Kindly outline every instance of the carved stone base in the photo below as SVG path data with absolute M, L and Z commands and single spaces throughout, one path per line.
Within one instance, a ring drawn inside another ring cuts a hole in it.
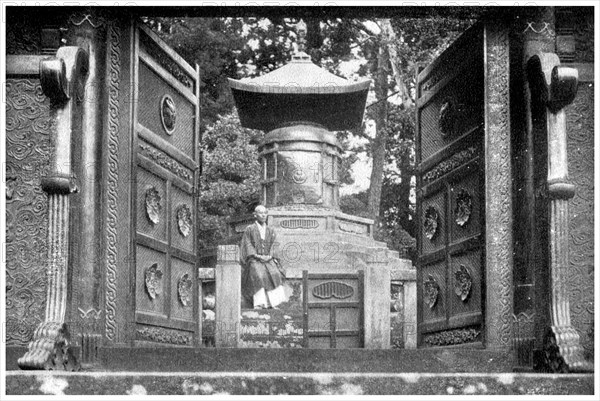
M 18 364 L 21 369 L 37 369 L 71 371 L 78 371 L 81 367 L 76 360 L 70 347 L 70 336 L 67 327 L 65 323 L 51 322 L 45 322 L 39 326 L 34 334 L 33 340 L 29 345 L 29 349 L 27 353 L 18 360 Z
M 92 365 L 98 363 L 98 351 L 101 345 L 102 337 L 100 334 L 88 333 L 83 333 L 80 337 L 80 344 L 81 348 L 79 356 L 79 360 L 82 365 Z
M 579 341 L 579 335 L 573 327 L 569 326 L 552 326 L 547 331 L 544 337 L 543 349 L 544 369 L 550 372 L 555 373 L 582 372 L 593 372 L 593 364 L 583 358 L 583 350 Z

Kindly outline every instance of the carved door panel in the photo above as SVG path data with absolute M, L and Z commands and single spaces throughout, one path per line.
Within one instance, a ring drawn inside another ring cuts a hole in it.
M 418 272 L 418 325 L 419 341 L 421 346 L 451 345 L 482 341 L 483 326 L 484 272 L 484 162 L 483 158 L 484 122 L 484 67 L 482 29 L 476 26 L 465 33 L 435 61 L 418 75 L 417 126 L 417 174 Z
M 134 134 L 133 153 L 135 166 L 132 185 L 135 244 L 134 268 L 135 280 L 135 340 L 157 342 L 173 345 L 193 346 L 199 344 L 197 277 L 196 205 L 195 188 L 199 172 L 198 131 L 199 108 L 198 93 L 199 74 L 146 27 L 139 25 L 136 30 L 134 52 L 134 103 L 133 110 Z
M 307 270 L 303 270 L 303 331 L 305 348 L 362 348 L 364 344 L 364 331 L 363 326 L 364 322 L 363 303 L 364 274 L 362 270 L 352 274 L 336 274 L 332 273 L 322 274 L 309 274 Z

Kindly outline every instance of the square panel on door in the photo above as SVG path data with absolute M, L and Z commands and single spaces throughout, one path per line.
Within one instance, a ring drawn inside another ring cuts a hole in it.
M 166 286 L 168 282 L 168 276 L 170 273 L 167 266 L 166 254 L 141 245 L 136 246 L 136 311 L 148 313 L 158 316 L 166 317 L 166 306 L 167 302 L 166 297 L 170 294 Z
M 446 301 L 446 263 L 445 259 L 441 261 L 422 266 L 423 284 L 421 289 L 422 293 L 421 305 L 422 321 L 427 324 L 443 321 L 445 321 L 447 308 Z
M 138 165 L 137 178 L 137 231 L 160 241 L 166 241 L 167 213 L 166 181 L 162 178 L 139 166 Z
M 172 220 L 171 225 L 171 245 L 179 249 L 192 253 L 194 252 L 195 227 L 192 223 L 194 214 L 193 205 L 194 204 L 192 196 L 176 186 L 172 184 L 171 189 Z
M 460 326 L 480 323 L 482 307 L 482 273 L 481 269 L 482 263 L 482 253 L 480 249 L 476 249 L 451 255 L 449 272 L 450 276 L 449 282 L 451 287 L 450 290 L 450 311 L 449 326 Z
M 474 169 L 455 182 L 451 184 L 450 193 L 450 214 L 449 219 L 451 238 L 451 243 L 456 243 L 481 233 L 482 223 L 481 206 L 481 192 L 480 173 L 478 169 Z
M 174 319 L 190 321 L 194 322 L 194 285 L 198 285 L 194 281 L 194 265 L 174 257 L 171 257 L 171 300 L 171 312 L 170 317 Z
M 421 251 L 423 255 L 435 252 L 444 248 L 446 240 L 446 202 L 445 191 L 441 190 L 422 200 L 421 219 L 422 223 L 419 228 L 422 232 Z

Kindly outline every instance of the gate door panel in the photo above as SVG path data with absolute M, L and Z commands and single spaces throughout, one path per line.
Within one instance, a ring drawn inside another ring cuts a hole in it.
M 352 274 L 310 274 L 304 269 L 303 274 L 304 348 L 362 348 L 364 344 L 364 325 L 363 302 L 364 274 L 362 270 Z
M 160 40 L 146 26 L 138 25 L 135 37 L 134 97 L 133 118 L 135 130 L 133 150 L 135 163 L 133 186 L 135 238 L 135 340 L 159 342 L 171 345 L 193 346 L 199 344 L 197 277 L 196 204 L 195 189 L 199 171 L 199 156 L 197 148 L 199 108 L 198 95 L 199 74 Z
M 484 128 L 484 77 L 482 28 L 475 26 L 468 31 L 418 76 L 417 125 L 417 173 L 418 273 L 418 328 L 420 345 L 426 346 L 459 344 L 482 341 L 484 276 L 484 175 L 483 150 Z

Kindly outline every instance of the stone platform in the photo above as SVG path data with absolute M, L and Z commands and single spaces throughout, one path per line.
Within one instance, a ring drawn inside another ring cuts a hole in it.
M 286 372 L 175 372 L 168 373 L 146 372 L 94 372 L 72 373 L 12 371 L 6 374 L 6 395 L 37 395 L 41 394 L 74 395 L 210 395 L 405 395 L 528 395 L 532 394 L 555 395 L 592 395 L 594 391 L 594 378 L 592 374 L 553 375 L 549 374 L 479 373 L 308 373 Z
M 464 373 L 511 373 L 513 369 L 513 357 L 511 353 L 489 351 L 484 349 L 452 347 L 444 348 L 428 348 L 415 350 L 399 349 L 378 350 L 370 349 L 319 349 L 285 348 L 262 349 L 256 348 L 202 348 L 168 347 L 152 348 L 111 347 L 98 349 L 98 364 L 83 368 L 88 371 L 169 372 L 273 372 L 373 373 L 445 373 L 449 372 Z M 6 371 L 18 370 L 16 361 L 25 351 L 24 347 L 6 347 Z M 74 348 L 75 355 L 79 355 L 79 348 Z
M 16 359 L 24 349 L 9 347 L 7 351 L 6 395 L 29 394 L 111 394 L 115 395 L 136 394 L 176 395 L 193 394 L 251 395 L 256 394 L 359 394 L 368 395 L 391 394 L 403 395 L 416 394 L 430 395 L 465 394 L 594 394 L 594 374 L 574 374 L 512 373 L 513 361 L 510 354 L 477 349 L 454 348 L 409 350 L 323 349 L 227 349 L 205 348 L 200 349 L 172 348 L 104 348 L 99 350 L 99 363 L 74 373 L 17 370 Z

